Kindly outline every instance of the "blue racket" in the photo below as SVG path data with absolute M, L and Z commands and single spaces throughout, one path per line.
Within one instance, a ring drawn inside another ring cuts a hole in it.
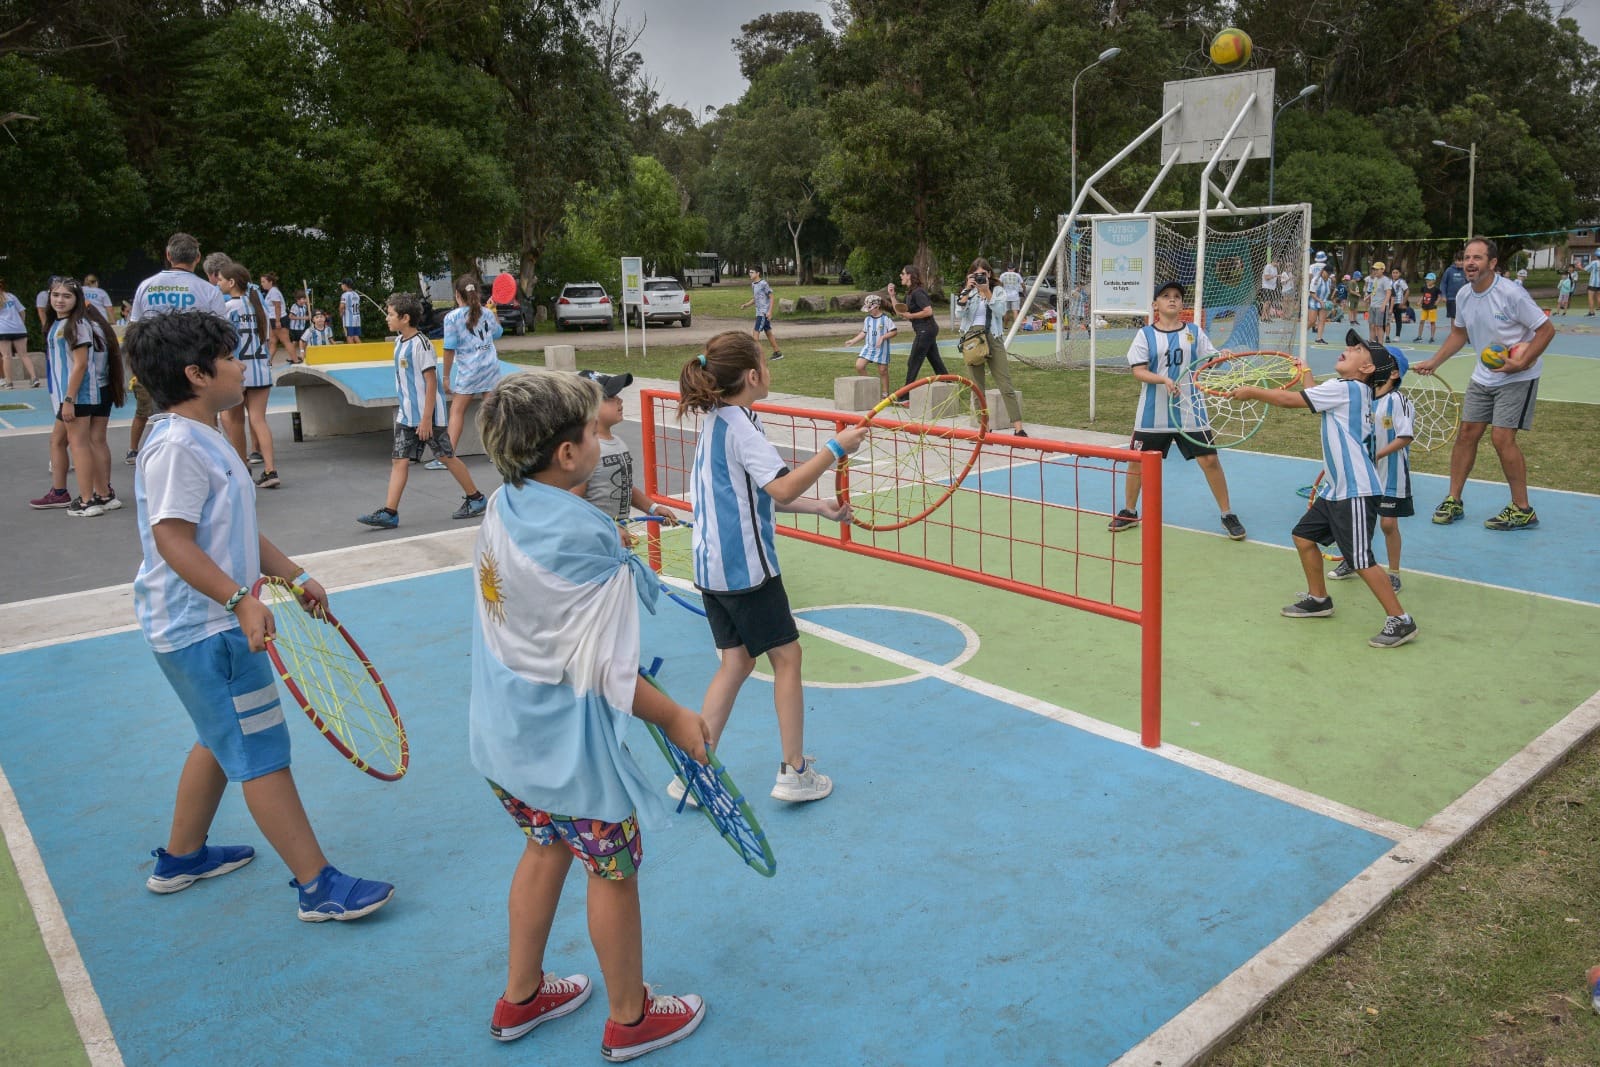
M 687 790 L 676 811 L 682 814 L 692 794 L 700 810 L 746 864 L 764 877 L 772 877 L 777 869 L 774 853 L 759 822 L 740 791 L 714 753 L 708 749 L 708 763 L 703 764 L 689 756 L 671 741 L 653 724 L 646 724 L 661 751 Z M 641 669 L 640 673 L 650 684 L 661 690 L 655 676 L 662 662 L 658 657 L 648 671 Z
M 658 516 L 646 516 L 627 520 L 622 524 L 635 538 L 631 549 L 660 576 L 693 581 L 692 524 L 681 520 L 677 526 L 669 526 Z M 661 587 L 666 596 L 676 604 L 702 617 L 706 616 L 704 605 L 697 591 L 674 582 L 662 581 Z

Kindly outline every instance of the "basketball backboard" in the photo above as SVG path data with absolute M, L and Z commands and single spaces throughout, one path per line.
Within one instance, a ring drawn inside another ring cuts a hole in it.
M 1273 68 L 1165 82 L 1163 113 L 1181 102 L 1183 108 L 1162 129 L 1162 160 L 1167 159 L 1175 149 L 1179 151 L 1178 164 L 1208 163 L 1253 92 L 1256 98 L 1220 157 L 1226 161 L 1240 158 L 1247 144 L 1252 144 L 1251 158 L 1265 159 L 1271 157 L 1275 72 Z

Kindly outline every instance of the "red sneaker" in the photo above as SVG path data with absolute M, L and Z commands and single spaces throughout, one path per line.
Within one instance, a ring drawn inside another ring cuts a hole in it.
M 691 994 L 680 996 L 653 995 L 647 984 L 645 1016 L 638 1024 L 627 1026 L 608 1019 L 603 1035 L 602 1054 L 606 1060 L 613 1062 L 626 1061 L 675 1043 L 690 1035 L 705 1018 L 705 1006 L 701 997 Z
M 543 976 L 540 990 L 531 1001 L 522 1004 L 511 1002 L 502 997 L 496 1003 L 491 1022 L 491 1035 L 499 1041 L 508 1042 L 523 1036 L 544 1022 L 569 1014 L 582 1006 L 592 992 L 591 980 L 585 975 L 573 975 L 564 979 L 546 972 Z

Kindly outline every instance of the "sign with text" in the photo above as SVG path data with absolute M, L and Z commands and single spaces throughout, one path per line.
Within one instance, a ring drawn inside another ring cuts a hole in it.
M 637 306 L 642 304 L 643 295 L 642 280 L 642 257 L 621 257 L 622 285 L 622 302 L 624 306 L 631 305 Z
M 1152 301 L 1154 261 L 1154 221 L 1148 217 L 1111 220 L 1094 220 L 1091 241 L 1091 306 L 1095 315 L 1116 314 L 1149 315 Z

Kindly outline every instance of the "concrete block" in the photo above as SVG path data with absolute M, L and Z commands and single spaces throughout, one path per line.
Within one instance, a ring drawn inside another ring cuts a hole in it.
M 1011 426 L 999 388 L 989 388 L 985 393 L 988 409 L 989 425 L 991 429 L 997 432 L 1009 432 Z M 1015 394 L 1020 408 L 1022 404 L 1022 392 L 1018 389 Z
M 779 312 L 783 314 L 791 314 L 795 312 L 796 308 L 796 300 L 788 298 L 780 298 L 778 302 L 779 308 Z
M 565 371 L 576 371 L 576 350 L 573 345 L 547 345 L 544 350 L 545 363 L 546 369 Z
M 921 422 L 930 421 L 938 417 L 936 413 L 946 412 L 957 389 L 955 384 L 947 382 L 935 382 L 916 389 L 909 394 L 910 404 L 909 415 L 911 419 Z
M 834 390 L 835 409 L 843 411 L 867 411 L 874 407 L 881 398 L 880 382 L 876 376 L 843 376 L 835 379 Z
M 380 431 L 393 428 L 397 403 L 370 407 L 359 407 L 351 404 L 343 392 L 331 384 L 308 384 L 295 383 L 296 409 L 300 412 L 302 433 L 306 440 Z

